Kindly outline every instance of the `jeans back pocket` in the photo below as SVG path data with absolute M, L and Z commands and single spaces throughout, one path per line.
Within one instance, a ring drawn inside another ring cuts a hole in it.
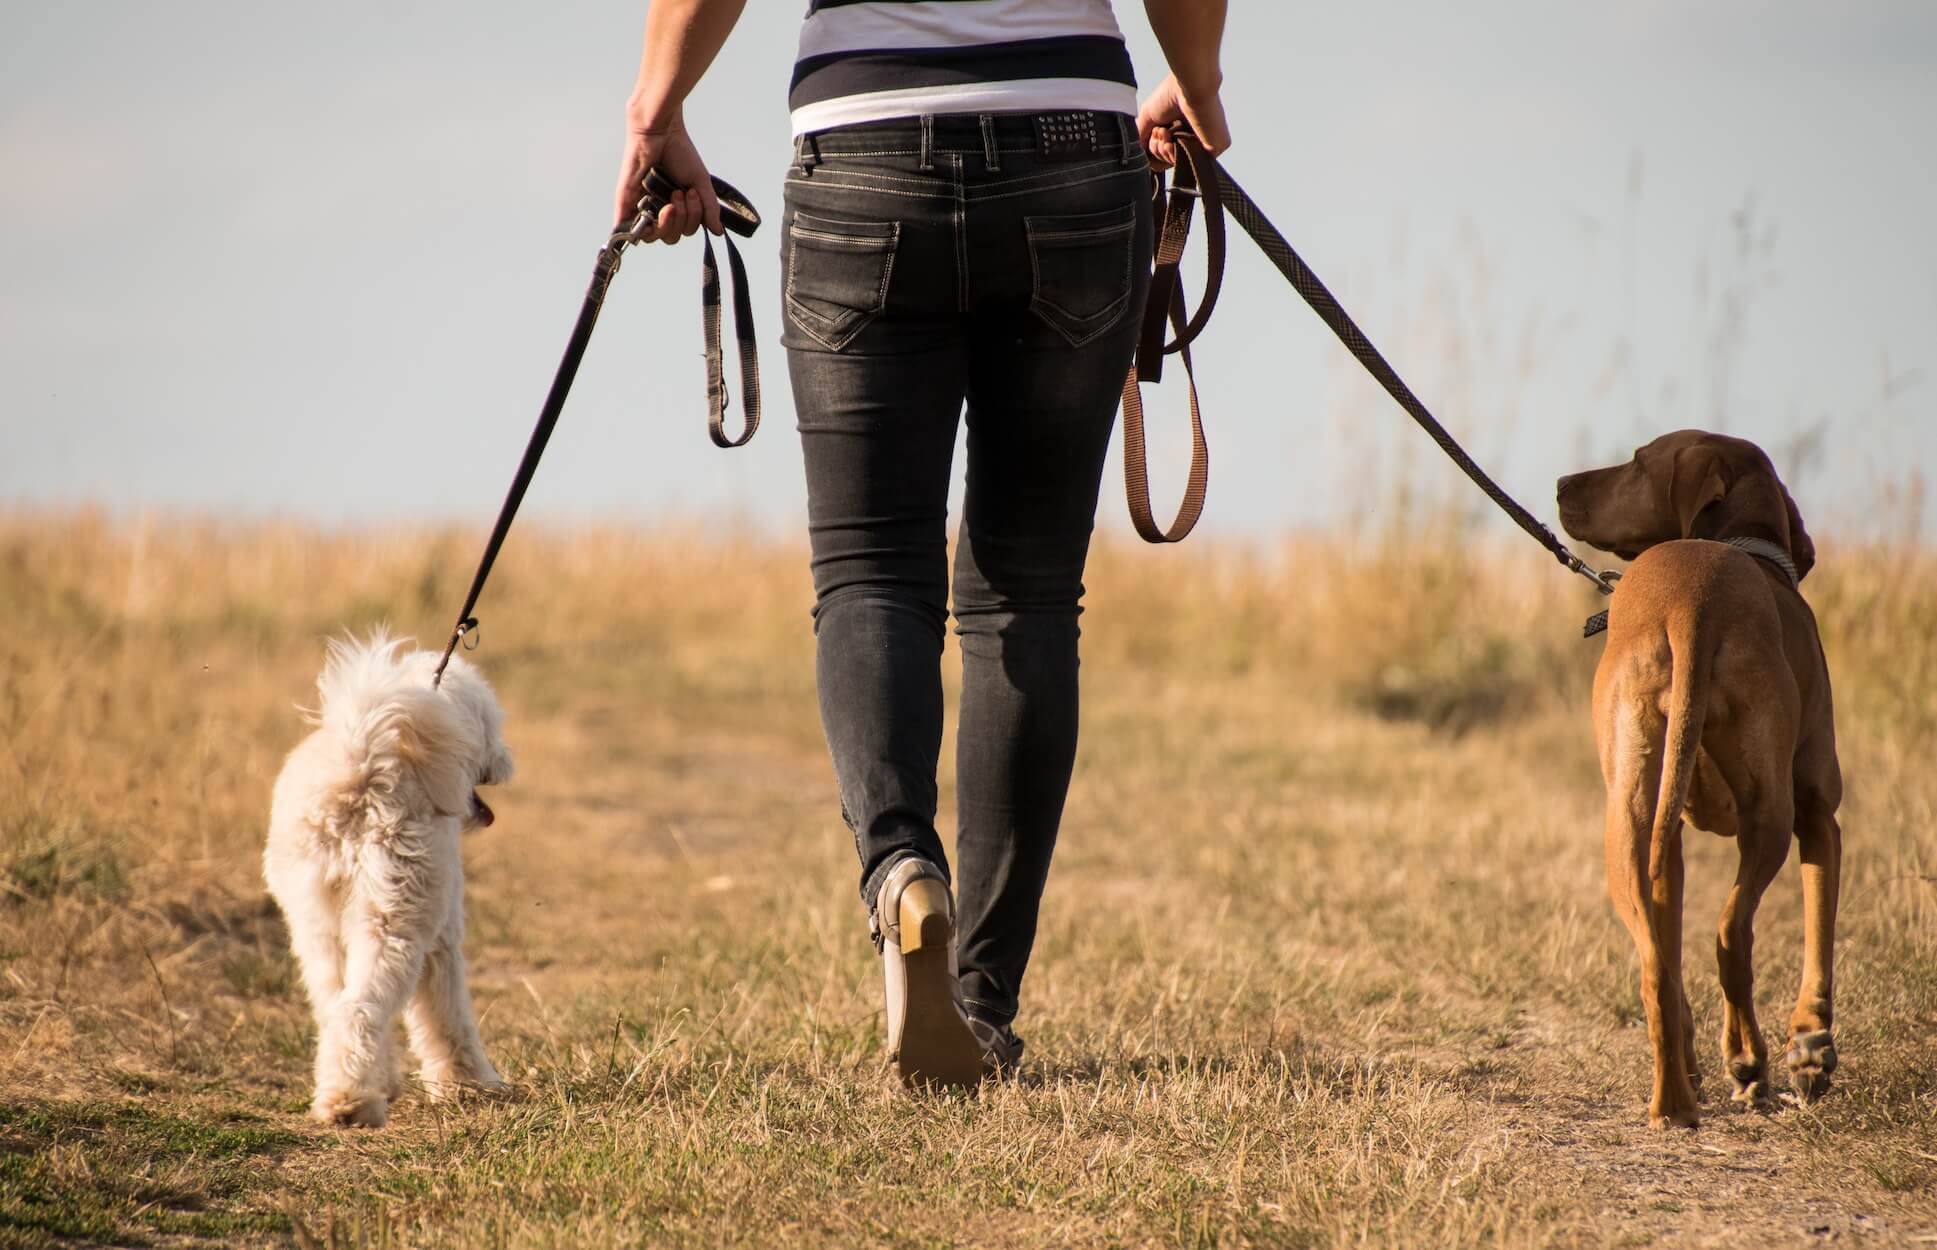
M 900 229 L 898 222 L 877 223 L 834 220 L 796 211 L 789 226 L 785 303 L 796 327 L 831 350 L 840 350 L 885 308 Z
M 1115 325 L 1127 309 L 1131 293 L 1136 204 L 1129 203 L 1098 213 L 1062 216 L 1030 216 L 1024 219 L 1033 273 L 1031 309 L 1073 346 L 1082 347 Z

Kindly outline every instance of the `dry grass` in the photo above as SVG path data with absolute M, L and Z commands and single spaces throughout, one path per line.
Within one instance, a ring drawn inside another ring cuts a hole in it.
M 1817 1108 L 1755 1113 L 1713 1103 L 1699 1134 L 1656 1135 L 1644 1126 L 1647 1059 L 1631 949 L 1604 899 L 1585 687 L 1598 648 L 1574 636 L 1591 598 L 1526 547 L 1474 553 L 1295 541 L 1269 549 L 1103 550 L 1090 581 L 1083 755 L 1025 1007 L 1028 1078 L 975 1099 L 906 1100 L 881 1079 L 876 975 L 814 716 L 804 563 L 798 550 L 683 532 L 518 532 L 485 605 L 485 663 L 504 693 L 522 773 L 469 849 L 473 955 L 487 1041 L 517 1092 L 451 1109 L 407 1097 L 382 1134 L 326 1133 L 303 1120 L 309 1020 L 256 866 L 267 795 L 329 631 L 384 619 L 434 635 L 461 591 L 476 535 L 125 524 L 69 514 L 0 520 L 0 1244 L 279 1243 L 327 1229 L 369 1245 L 1779 1245 L 1833 1238 L 1896 1244 L 1937 1234 L 1937 777 L 1937 557 L 1925 550 L 1824 548 L 1811 584 L 1838 687 L 1849 853 L 1839 955 L 1838 1090 Z M 1770 894 L 1758 930 L 1764 1023 L 1779 1030 L 1798 975 L 1799 908 L 1793 867 Z M 1704 929 L 1733 870 L 1729 846 L 1692 842 L 1691 988 L 1704 1034 L 1720 1027 Z

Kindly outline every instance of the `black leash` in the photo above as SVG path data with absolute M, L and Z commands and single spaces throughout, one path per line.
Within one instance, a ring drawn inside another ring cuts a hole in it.
M 1189 371 L 1188 347 L 1207 324 L 1221 285 L 1225 254 L 1223 217 L 1228 213 L 1364 367 L 1438 446 L 1498 507 L 1569 570 L 1591 581 L 1602 594 L 1612 594 L 1618 572 L 1596 572 L 1490 478 L 1421 402 L 1327 288 L 1246 193 L 1187 131 L 1173 132 L 1181 158 L 1167 194 L 1162 173 L 1156 178 L 1156 193 L 1163 217 L 1157 244 L 1156 265 L 1138 353 L 1125 391 L 1125 471 L 1133 523 L 1149 542 L 1177 542 L 1190 532 L 1202 507 L 1207 477 L 1207 455 L 1195 390 L 1191 381 L 1192 464 L 1183 507 L 1171 531 L 1158 531 L 1150 517 L 1141 405 L 1136 402 L 1138 382 L 1160 380 L 1162 355 L 1182 352 Z M 1203 303 L 1194 317 L 1186 317 L 1178 272 L 1196 201 L 1204 203 L 1207 232 L 1207 279 Z M 1178 328 L 1175 342 L 1163 343 L 1166 321 Z
M 457 646 L 480 627 L 474 609 L 560 415 L 595 326 L 609 286 L 627 246 L 642 241 L 639 234 L 679 189 L 655 169 L 646 174 L 638 215 L 623 229 L 612 233 L 596 257 L 594 273 L 560 364 L 435 673 L 432 685 L 437 686 Z M 720 276 L 710 234 L 704 232 L 702 295 L 707 375 L 709 436 L 719 448 L 743 446 L 756 433 L 761 415 L 757 351 L 745 266 L 731 236 L 751 237 L 761 223 L 760 215 L 742 193 L 716 177 L 711 181 L 719 203 L 732 282 L 744 425 L 737 439 L 728 436 L 724 423 L 729 401 L 724 373 Z

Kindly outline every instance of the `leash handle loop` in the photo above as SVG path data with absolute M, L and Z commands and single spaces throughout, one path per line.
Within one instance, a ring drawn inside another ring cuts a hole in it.
M 749 239 L 762 223 L 761 215 L 746 196 L 731 184 L 717 177 L 710 177 L 710 184 L 719 205 L 722 225 L 726 231 Z M 655 167 L 647 171 L 641 185 L 642 194 L 636 203 L 638 213 L 622 233 L 630 243 L 641 242 L 639 234 L 681 188 Z
M 744 426 L 737 437 L 728 436 L 724 423 L 731 398 L 725 379 L 722 327 L 721 287 L 718 262 L 710 232 L 703 232 L 702 278 L 702 319 L 708 395 L 707 429 L 710 440 L 723 450 L 744 446 L 759 429 L 761 411 L 757 337 L 751 306 L 750 289 L 743 260 L 731 236 L 752 237 L 763 221 L 748 197 L 723 179 L 711 177 L 711 185 L 719 206 L 733 291 L 736 350 L 739 361 Z M 646 173 L 634 220 L 610 237 L 607 247 L 620 249 L 642 241 L 640 235 L 680 188 L 655 167 Z

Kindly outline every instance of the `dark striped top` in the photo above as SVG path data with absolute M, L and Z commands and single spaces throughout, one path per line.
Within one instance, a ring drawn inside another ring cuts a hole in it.
M 860 122 L 926 114 L 1082 110 L 1136 113 L 1135 81 L 1127 49 L 1108 0 L 810 0 L 789 95 L 794 135 Z

